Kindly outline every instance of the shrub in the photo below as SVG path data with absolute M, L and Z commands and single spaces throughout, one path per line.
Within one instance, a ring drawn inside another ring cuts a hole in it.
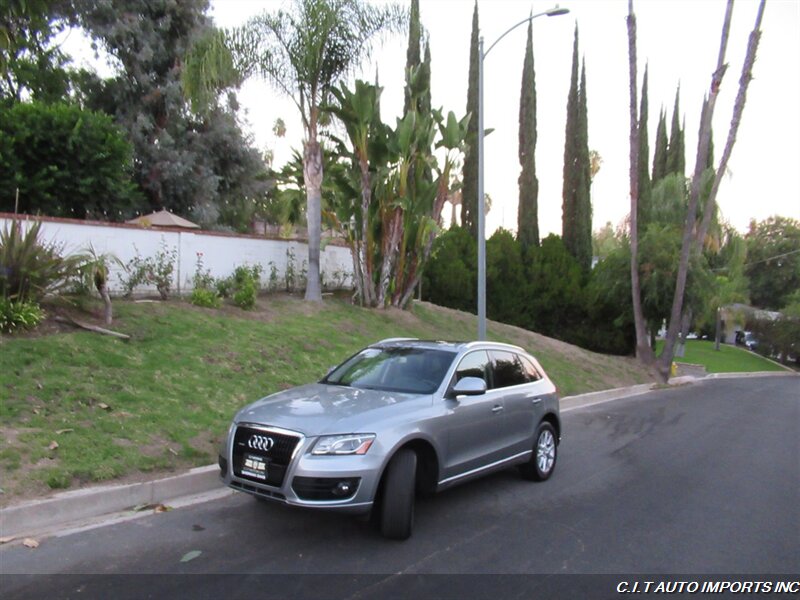
M 119 275 L 120 281 L 125 291 L 125 296 L 130 297 L 137 286 L 145 284 L 155 285 L 162 300 L 167 300 L 173 283 L 173 274 L 177 257 L 177 248 L 169 249 L 163 239 L 161 246 L 154 257 L 143 258 L 138 254 L 125 265 L 125 273 Z
M 255 305 L 257 293 L 257 289 L 255 284 L 252 280 L 248 280 L 234 293 L 233 298 L 234 303 L 241 308 L 247 310 L 252 309 Z
M 37 326 L 43 319 L 45 315 L 44 311 L 35 303 L 27 301 L 14 301 L 0 297 L 0 331 L 10 333 L 25 329 L 31 329 Z
M 209 308 L 219 308 L 222 303 L 222 298 L 217 294 L 215 290 L 199 287 L 195 287 L 193 290 L 189 301 L 194 305 Z

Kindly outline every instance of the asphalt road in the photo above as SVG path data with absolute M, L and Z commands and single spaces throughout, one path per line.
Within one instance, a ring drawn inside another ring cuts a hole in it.
M 560 574 L 610 574 L 609 582 L 619 580 L 619 574 L 730 574 L 752 577 L 800 574 L 800 378 L 714 380 L 566 412 L 557 470 L 547 483 L 528 483 L 512 469 L 443 493 L 418 505 L 414 535 L 407 542 L 384 541 L 370 523 L 343 516 L 305 511 L 260 502 L 241 494 L 131 521 L 43 540 L 34 551 L 18 545 L 0 548 L 0 593 L 6 598 L 131 598 L 194 597 L 256 598 L 273 589 L 275 597 L 423 597 L 427 594 L 454 597 L 530 597 L 530 587 L 559 590 Z M 604 578 L 570 578 L 572 587 L 595 586 Z

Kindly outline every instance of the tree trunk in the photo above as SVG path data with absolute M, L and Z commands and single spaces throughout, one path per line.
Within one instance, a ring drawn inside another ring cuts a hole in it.
M 695 218 L 700 192 L 702 175 L 706 167 L 711 135 L 712 120 L 716 101 L 727 66 L 724 61 L 732 14 L 733 0 L 729 0 L 723 25 L 717 67 L 712 76 L 710 94 L 706 103 L 705 99 L 701 116 L 695 167 L 691 185 L 673 302 L 663 351 L 657 362 L 658 371 L 665 379 L 669 376 L 675 345 L 684 314 L 683 306 L 689 267 L 690 255 L 694 248 L 695 233 L 697 224 Z
M 113 314 L 112 305 L 110 297 L 107 286 L 105 283 L 100 287 L 99 292 L 104 303 L 104 322 L 107 326 L 112 324 Z
M 703 219 L 696 238 L 697 247 L 701 248 L 713 215 L 713 209 L 716 204 L 716 196 L 723 176 L 727 169 L 727 165 L 734 145 L 740 124 L 746 99 L 747 88 L 753 77 L 752 73 L 756 57 L 757 50 L 761 34 L 760 27 L 766 0 L 761 0 L 754 27 L 749 37 L 747 51 L 739 82 L 739 87 L 735 103 L 728 136 L 719 165 L 716 171 L 714 181 L 704 211 Z
M 316 141 L 316 135 L 311 135 L 304 145 L 304 180 L 307 197 L 308 254 L 308 270 L 305 300 L 320 302 L 322 299 L 320 283 L 320 256 L 321 234 L 321 189 L 323 173 L 321 145 Z
M 636 342 L 636 355 L 639 360 L 646 365 L 652 364 L 654 357 L 653 351 L 648 342 L 647 330 L 641 300 L 641 287 L 639 275 L 638 256 L 638 202 L 639 198 L 638 179 L 638 171 L 639 147 L 640 139 L 638 126 L 639 122 L 637 111 L 637 61 L 636 38 L 636 20 L 633 10 L 633 2 L 629 0 L 629 12 L 627 20 L 629 51 L 630 116 L 630 163 L 629 170 L 631 210 L 630 208 L 630 218 L 631 262 L 630 267 L 632 296 Z
M 361 250 L 360 260 L 361 262 L 361 269 L 363 300 L 366 306 L 374 306 L 375 302 L 375 293 L 372 272 L 371 257 L 369 254 L 369 209 L 371 202 L 371 184 L 369 174 L 369 165 L 365 159 L 362 157 L 359 161 L 361 173 L 362 215 Z

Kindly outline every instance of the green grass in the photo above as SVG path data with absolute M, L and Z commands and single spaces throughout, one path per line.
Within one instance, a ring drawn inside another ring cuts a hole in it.
M 424 304 L 415 306 L 413 312 L 366 310 L 334 298 L 314 306 L 286 296 L 260 297 L 255 311 L 246 312 L 227 305 L 223 310 L 203 309 L 181 302 L 144 304 L 116 301 L 113 329 L 131 335 L 129 342 L 74 329 L 24 337 L 0 337 L 0 469 L 3 491 L 0 503 L 88 483 L 206 464 L 215 461 L 217 447 L 234 413 L 245 404 L 276 391 L 319 379 L 328 369 L 368 343 L 390 336 L 409 336 L 427 339 L 473 339 L 477 323 L 474 316 Z M 564 395 L 649 381 L 647 373 L 631 359 L 601 356 L 517 328 L 489 323 L 491 338 L 520 344 L 536 355 Z
M 716 352 L 714 342 L 699 340 L 691 340 L 687 342 L 685 356 L 674 360 L 678 362 L 703 365 L 708 373 L 758 372 L 765 371 L 783 371 L 782 367 L 758 355 L 738 347 L 725 344 L 720 344 L 720 350 Z M 658 341 L 656 348 L 659 354 L 663 346 L 663 341 Z

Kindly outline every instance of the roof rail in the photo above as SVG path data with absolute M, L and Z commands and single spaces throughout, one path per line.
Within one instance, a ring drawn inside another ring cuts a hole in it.
M 414 341 L 418 341 L 418 338 L 408 337 L 395 337 L 391 338 L 387 338 L 375 343 L 379 344 L 395 342 Z

